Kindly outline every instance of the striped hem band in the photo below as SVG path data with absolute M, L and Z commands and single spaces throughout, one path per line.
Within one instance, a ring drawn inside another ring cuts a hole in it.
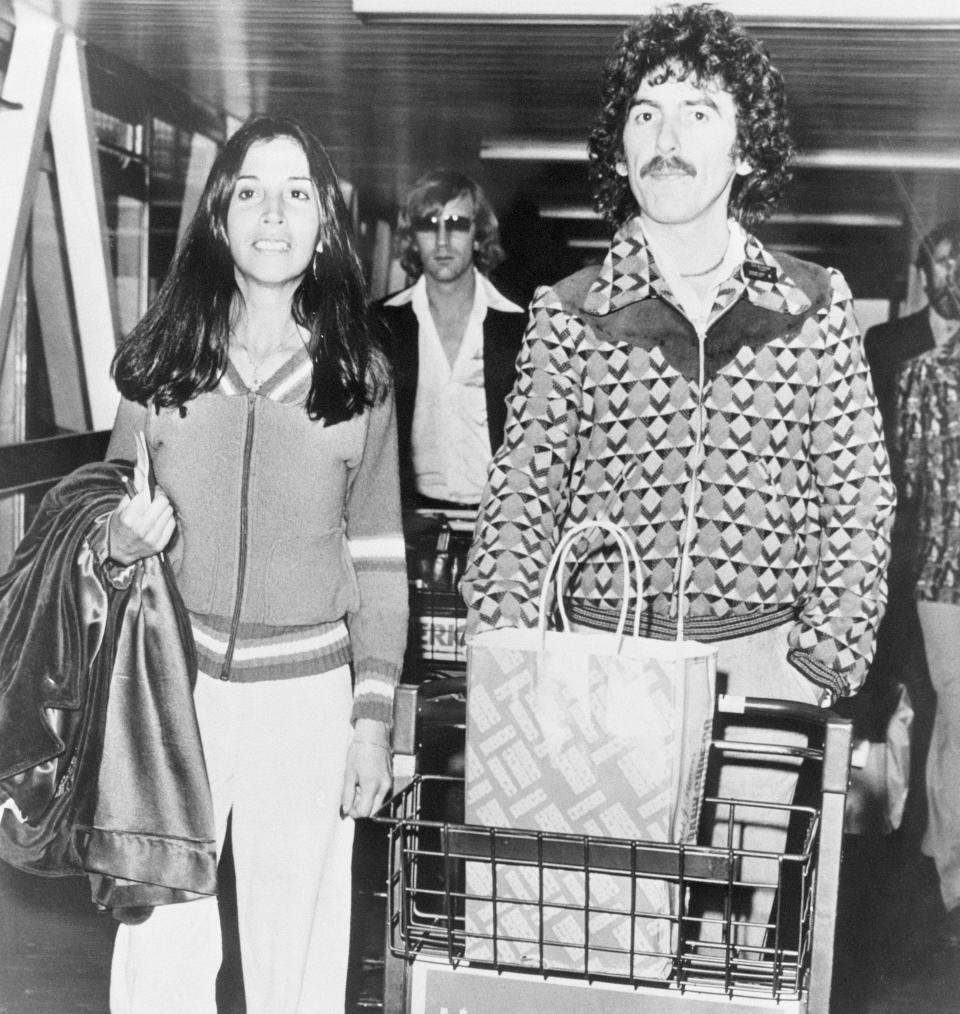
M 683 628 L 685 638 L 707 643 L 747 636 L 774 628 L 795 618 L 795 609 L 791 605 L 774 609 L 747 613 L 727 614 L 723 616 L 685 617 Z M 616 631 L 620 616 L 619 612 L 568 601 L 567 606 L 569 616 L 572 621 L 600 630 Z M 677 620 L 644 612 L 640 618 L 640 635 L 659 640 L 674 640 L 677 636 Z M 632 631 L 633 617 L 632 611 L 628 613 L 626 629 Z

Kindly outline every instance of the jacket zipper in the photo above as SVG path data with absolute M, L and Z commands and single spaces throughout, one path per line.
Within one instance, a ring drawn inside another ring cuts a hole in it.
M 689 578 L 690 554 L 695 508 L 699 491 L 699 471 L 703 448 L 706 328 L 702 322 L 694 325 L 696 330 L 698 345 L 698 392 L 695 416 L 696 420 L 696 429 L 690 483 L 690 492 L 684 524 L 683 539 L 675 584 L 676 592 L 671 605 L 671 617 L 677 619 L 677 640 L 683 640 L 683 611 L 682 606 L 685 600 L 686 583 Z
M 670 617 L 677 620 L 677 640 L 683 640 L 683 613 L 682 606 L 686 598 L 686 584 L 689 579 L 690 555 L 694 514 L 700 488 L 700 469 L 703 450 L 704 429 L 705 371 L 705 345 L 707 336 L 709 313 L 691 322 L 696 332 L 698 344 L 698 392 L 696 410 L 696 432 L 690 488 L 690 496 L 685 517 L 683 539 L 675 583 L 676 593 L 671 604 Z M 714 318 L 714 324 L 729 312 L 739 300 L 734 299 Z
M 247 396 L 247 407 L 240 503 L 240 524 L 237 583 L 235 602 L 226 652 L 219 679 L 224 680 L 229 679 L 239 625 L 245 586 L 247 556 L 249 476 L 255 425 L 255 415 L 256 395 L 250 392 Z

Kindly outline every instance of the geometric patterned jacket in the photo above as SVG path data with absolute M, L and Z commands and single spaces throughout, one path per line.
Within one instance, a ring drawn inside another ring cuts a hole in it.
M 744 261 L 718 291 L 702 335 L 683 313 L 653 261 L 637 218 L 620 228 L 602 266 L 589 268 L 535 294 L 508 408 L 504 442 L 492 463 L 461 588 L 468 608 L 467 635 L 502 626 L 535 627 L 542 574 L 563 527 L 602 514 L 631 532 L 643 567 L 641 632 L 649 637 L 676 638 L 678 613 L 683 615 L 683 636 L 707 642 L 750 634 L 792 620 L 788 659 L 799 671 L 836 697 L 854 694 L 865 678 L 886 598 L 886 571 L 895 498 L 879 414 L 848 287 L 840 273 L 770 251 L 747 233 Z M 609 627 L 619 614 L 624 578 L 616 549 L 596 539 L 582 551 L 565 587 L 572 620 Z

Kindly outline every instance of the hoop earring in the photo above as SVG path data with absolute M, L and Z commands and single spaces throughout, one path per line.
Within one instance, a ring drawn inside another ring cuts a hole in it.
M 318 284 L 320 280 L 319 275 L 318 264 L 320 255 L 322 251 L 322 243 L 318 245 L 312 258 L 311 265 L 313 278 Z

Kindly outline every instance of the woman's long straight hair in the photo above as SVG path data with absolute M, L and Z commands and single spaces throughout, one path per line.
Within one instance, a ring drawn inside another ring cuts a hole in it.
M 319 202 L 321 247 L 294 293 L 292 310 L 295 320 L 310 331 L 308 348 L 313 362 L 313 380 L 305 407 L 310 417 L 329 425 L 352 417 L 383 396 L 388 382 L 387 365 L 371 322 L 367 290 L 353 241 L 349 216 L 335 172 L 321 143 L 294 120 L 276 117 L 257 117 L 244 124 L 227 142 L 214 163 L 188 231 L 154 303 L 118 348 L 110 370 L 123 397 L 158 407 L 179 406 L 216 386 L 226 367 L 231 320 L 239 294 L 226 232 L 227 213 L 239 173 L 249 148 L 255 143 L 287 136 L 300 145 L 306 155 Z

